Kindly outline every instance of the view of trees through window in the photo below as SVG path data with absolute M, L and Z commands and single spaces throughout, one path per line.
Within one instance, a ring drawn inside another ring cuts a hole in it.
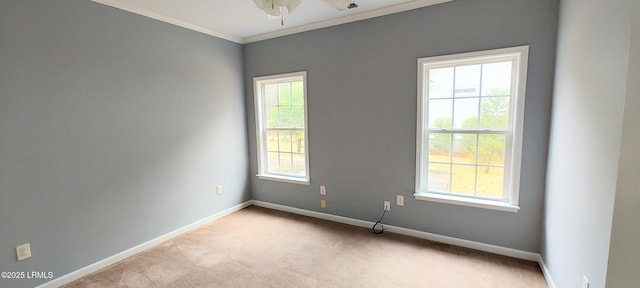
M 474 195 L 484 197 L 504 199 L 503 190 L 505 170 L 505 150 L 510 118 L 511 80 L 511 62 L 496 63 L 429 69 L 429 87 L 428 154 L 427 168 L 428 186 L 429 191 Z
M 302 81 L 287 81 L 274 83 L 264 85 L 265 126 L 266 130 L 267 168 L 267 173 L 301 176 L 306 176 L 305 151 L 306 147 L 305 138 L 304 86 Z

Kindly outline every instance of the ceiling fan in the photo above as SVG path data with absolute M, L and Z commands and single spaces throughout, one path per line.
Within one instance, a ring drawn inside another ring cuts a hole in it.
M 301 4 L 301 0 L 253 0 L 256 6 L 260 9 L 264 11 L 269 15 L 275 17 L 279 17 L 282 21 L 282 12 L 283 8 L 286 8 L 289 14 L 297 7 Z M 340 10 L 355 8 L 359 6 L 352 0 L 321 0 Z

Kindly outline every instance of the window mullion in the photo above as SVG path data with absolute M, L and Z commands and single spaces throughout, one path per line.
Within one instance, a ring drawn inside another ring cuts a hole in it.
M 475 153 L 475 176 L 474 191 L 474 195 L 477 195 L 477 188 L 478 176 L 479 162 L 478 158 L 479 152 L 479 134 L 476 134 L 475 145 L 476 146 Z
M 467 134 L 481 134 L 479 135 L 488 134 L 492 134 L 511 135 L 512 133 L 511 131 L 503 130 L 494 130 L 484 129 L 480 130 L 460 129 L 429 129 L 424 132 L 429 133 L 446 133 Z
M 263 163 L 261 169 L 264 171 L 269 169 L 268 140 L 267 114 L 267 110 L 271 107 L 267 107 L 266 94 L 266 85 L 262 84 L 260 87 L 262 94 L 261 96 L 262 108 L 260 112 L 261 118 L 261 123 L 263 137 L 261 140 L 260 146 L 263 148 L 262 155 Z
M 477 127 L 479 131 L 482 127 L 481 124 L 482 114 L 481 116 L 482 108 L 481 110 L 483 98 L 483 72 L 484 64 L 480 64 L 480 75 L 479 84 L 478 99 L 477 116 L 478 114 L 477 123 Z M 479 145 L 479 134 L 476 134 L 475 164 L 474 175 L 474 191 L 473 195 L 476 196 L 478 195 L 478 186 L 477 188 L 478 180 L 478 175 L 479 165 L 478 161 Z
M 455 90 L 456 84 L 456 76 L 457 70 L 455 64 L 453 68 L 452 94 L 453 92 L 452 99 L 451 122 L 451 126 L 450 128 L 452 131 L 456 129 L 454 124 L 456 120 L 455 117 L 456 89 Z M 448 192 L 452 192 L 453 182 L 453 151 L 454 133 L 449 131 L 450 136 L 449 161 L 449 183 Z

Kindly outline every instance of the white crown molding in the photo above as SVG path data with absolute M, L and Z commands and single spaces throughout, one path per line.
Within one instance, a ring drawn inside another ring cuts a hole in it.
M 91 1 L 123 10 L 154 19 L 195 31 L 241 44 L 246 44 L 284 36 L 309 31 L 363 20 L 387 15 L 444 3 L 454 1 L 452 0 L 417 0 L 370 11 L 343 17 L 276 31 L 243 38 L 231 35 L 198 25 L 190 23 L 159 13 L 151 11 L 126 3 L 122 0 L 91 0 Z
M 304 32 L 329 27 L 368 19 L 387 15 L 406 11 L 453 1 L 455 0 L 416 0 L 379 9 L 334 19 L 314 23 L 282 30 L 242 38 L 242 44 L 251 43 L 279 37 Z
M 91 0 L 91 1 L 109 6 L 130 12 L 147 17 L 164 22 L 188 29 L 202 33 L 234 42 L 242 44 L 242 38 L 223 33 L 198 25 L 190 23 L 159 13 L 151 11 L 135 6 L 126 3 L 120 0 Z

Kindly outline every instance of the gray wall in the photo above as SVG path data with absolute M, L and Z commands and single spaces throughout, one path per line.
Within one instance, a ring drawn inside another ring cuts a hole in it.
M 565 0 L 561 1 L 556 74 L 547 176 L 545 230 L 543 238 L 542 255 L 558 287 L 581 287 L 582 276 L 586 275 L 593 288 L 605 287 L 618 170 L 620 157 L 627 158 L 626 154 L 620 154 L 623 114 L 627 85 L 632 79 L 628 77 L 632 10 L 633 0 L 610 1 L 606 0 Z M 629 173 L 628 169 L 633 169 L 633 177 L 637 177 L 637 162 L 629 166 L 622 165 L 621 173 Z M 635 217 L 631 222 L 636 228 L 638 211 L 631 212 Z M 628 112 L 638 113 L 638 107 L 629 107 Z M 633 200 L 622 193 L 620 200 Z M 625 129 L 639 129 L 636 124 Z M 625 191 L 633 188 L 628 186 L 619 188 Z M 610 287 L 631 287 L 611 285 Z M 631 245 L 630 250 L 638 250 Z
M 249 134 L 252 191 L 254 199 L 299 208 L 366 220 L 376 220 L 382 212 L 382 201 L 388 200 L 394 203 L 396 194 L 405 196 L 405 207 L 392 206 L 384 221 L 393 225 L 533 252 L 539 252 L 542 225 L 545 173 L 556 39 L 558 1 L 458 0 L 450 3 L 245 45 L 245 85 Z M 414 200 L 417 67 L 417 58 L 422 57 L 505 47 L 530 44 L 529 72 L 527 86 L 520 202 L 522 210 L 512 213 Z M 301 70 L 308 71 L 308 95 L 310 167 L 311 185 L 306 186 L 257 179 L 256 148 L 252 77 Z M 327 185 L 327 209 L 320 209 L 319 185 Z
M 247 176 L 248 164 L 241 46 L 229 42 L 84 0 L 32 1 L 0 0 L 0 271 L 51 271 L 58 277 L 250 199 Z M 31 242 L 33 258 L 20 262 L 15 261 L 15 245 Z M 30 287 L 48 280 L 0 280 L 0 287 Z M 224 194 L 216 197 L 215 184 L 223 184 Z
M 636 1 L 634 5 L 633 23 L 631 35 L 630 56 L 622 133 L 620 158 L 613 216 L 612 231 L 606 283 L 609 288 L 630 288 L 637 287 L 640 282 L 640 251 L 638 247 L 640 243 L 640 226 L 637 221 L 640 217 L 640 182 L 637 177 L 640 170 L 640 149 L 638 143 L 640 143 L 640 80 L 640 40 L 640 1 Z

